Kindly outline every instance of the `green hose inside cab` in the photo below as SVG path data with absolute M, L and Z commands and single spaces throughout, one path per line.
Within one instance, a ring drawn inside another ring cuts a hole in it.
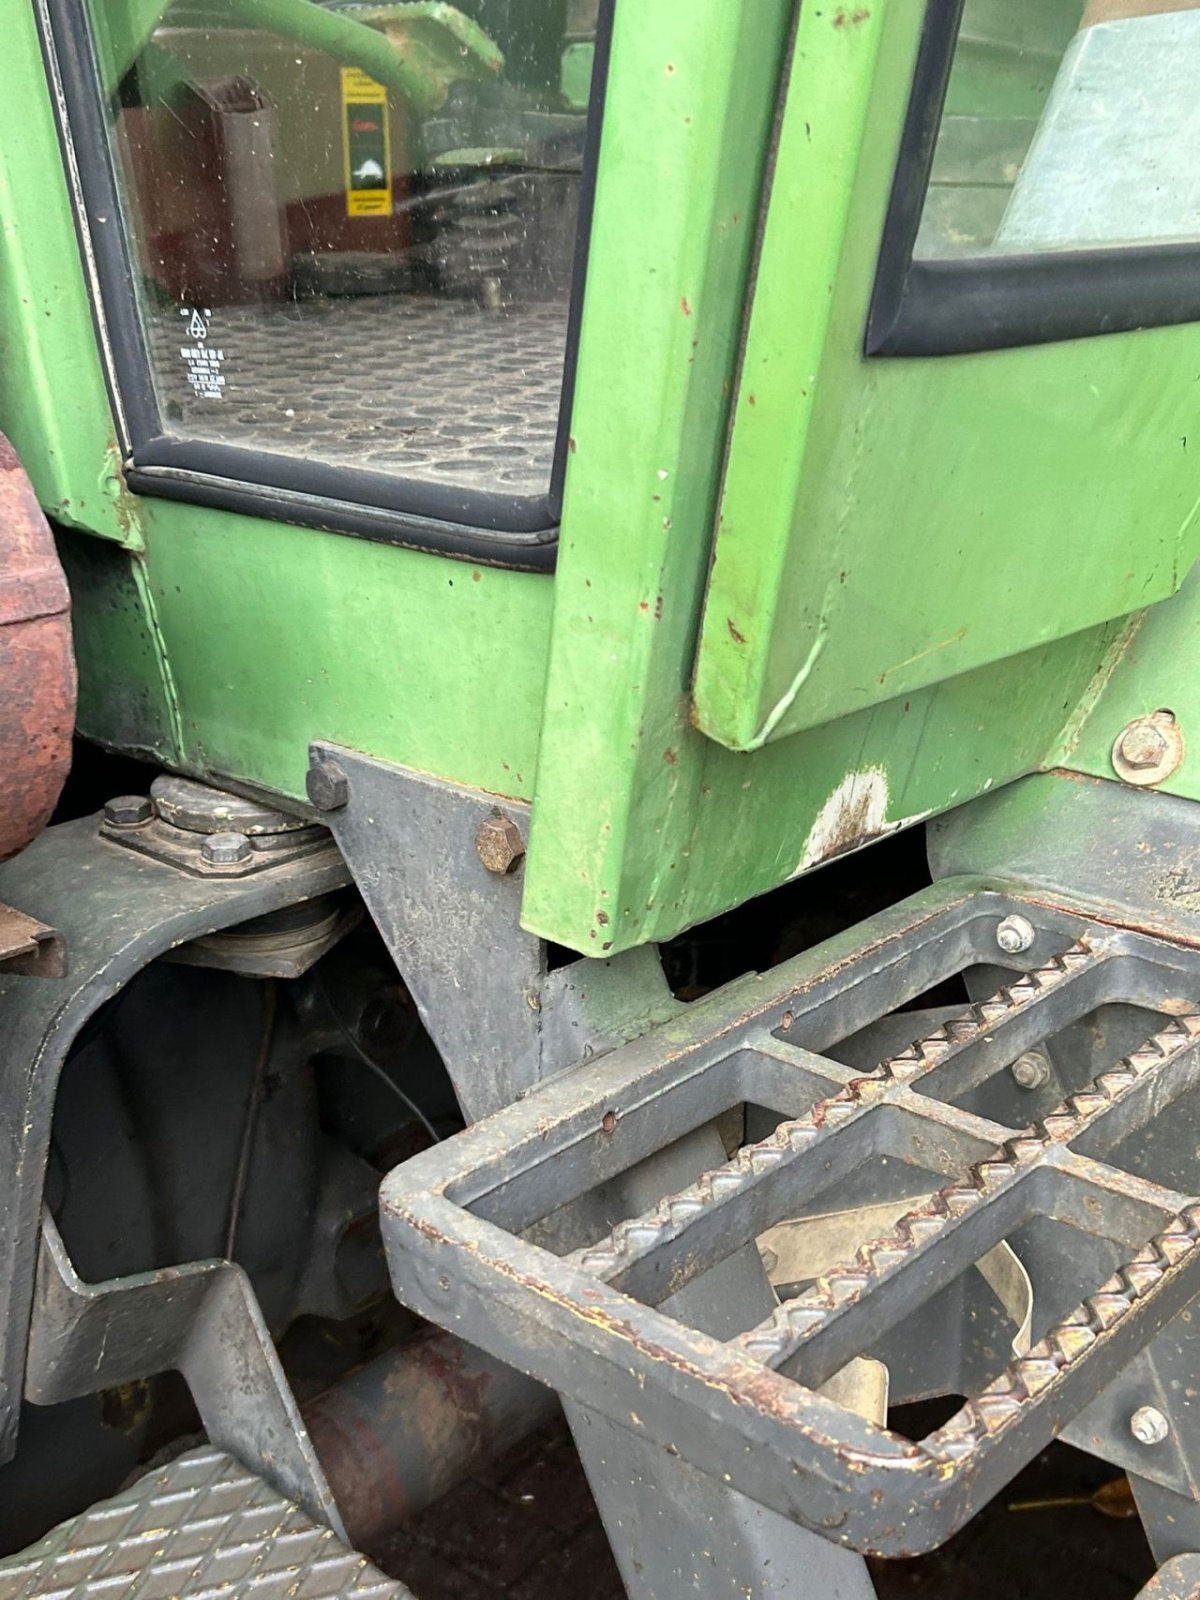
M 360 70 L 406 99 L 415 109 L 426 114 L 441 108 L 451 83 L 465 78 L 482 79 L 502 73 L 505 64 L 503 53 L 479 25 L 444 0 L 410 0 L 355 8 L 354 15 L 320 6 L 312 0 L 213 0 L 210 10 L 214 25 L 235 23 L 276 33 L 303 47 L 318 50 Z M 98 48 L 106 94 L 112 94 L 165 20 L 173 0 L 116 0 L 100 9 Z

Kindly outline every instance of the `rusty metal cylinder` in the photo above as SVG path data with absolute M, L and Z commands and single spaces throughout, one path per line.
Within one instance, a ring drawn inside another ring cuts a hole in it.
M 50 530 L 28 478 L 8 440 L 0 434 L 0 861 L 24 848 L 45 827 L 63 785 L 70 760 L 76 689 L 67 585 Z
M 430 1332 L 376 1359 L 304 1406 L 305 1421 L 354 1547 L 367 1550 L 484 1462 L 499 1454 L 554 1417 L 558 1406 L 557 1394 L 450 1335 Z

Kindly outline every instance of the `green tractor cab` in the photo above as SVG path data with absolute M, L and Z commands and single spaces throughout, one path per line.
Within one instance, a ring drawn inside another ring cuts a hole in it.
M 1191 1437 L 1200 1228 L 1200 901 L 1197 890 L 1200 361 L 1200 7 L 1191 0 L 402 0 L 21 0 L 8 17 L 0 121 L 0 454 L 0 742 L 14 777 L 0 788 L 0 969 L 0 1550 L 0 1600 L 119 1580 L 199 1595 L 212 1565 L 238 1593 L 318 1571 L 311 1594 L 407 1592 L 380 1552 L 401 1522 L 562 1407 L 630 1597 L 869 1597 L 881 1563 L 939 1548 L 1058 1438 L 1127 1475 L 1163 1596 L 1191 1594 L 1200 1557 L 1200 1435 Z M 154 1554 L 118 1534 L 157 1528 Z

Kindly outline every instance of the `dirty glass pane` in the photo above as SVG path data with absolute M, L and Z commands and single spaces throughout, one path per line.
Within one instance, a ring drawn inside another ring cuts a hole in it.
M 917 258 L 950 258 L 1190 241 L 1200 237 L 1200 0 L 1038 0 L 967 0 L 916 251 Z
M 451 488 L 537 496 L 549 488 L 563 375 L 583 152 L 599 0 L 408 0 L 383 5 L 310 0 L 92 0 L 92 16 L 118 180 L 163 429 L 169 434 L 380 471 Z

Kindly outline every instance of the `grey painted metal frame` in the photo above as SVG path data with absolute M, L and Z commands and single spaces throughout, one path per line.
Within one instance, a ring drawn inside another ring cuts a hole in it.
M 1113 1148 L 1153 1122 L 1200 1082 L 1200 954 L 1024 900 L 985 882 L 951 880 L 764 976 L 743 980 L 592 1066 L 582 1067 L 392 1172 L 381 1190 L 383 1225 L 395 1289 L 401 1301 L 769 1509 L 852 1549 L 895 1556 L 936 1547 L 1111 1382 L 1200 1291 L 1200 1201 L 1108 1161 Z M 1038 1216 L 1120 1245 L 1129 1263 L 1059 1321 L 935 1434 L 915 1443 L 875 1426 L 813 1391 L 1017 1227 Z M 938 1172 L 946 1186 L 928 1203 L 744 1334 L 716 1339 L 666 1314 L 662 1303 L 873 1156 Z M 765 1107 L 784 1120 L 775 1132 L 593 1244 L 560 1258 L 523 1235 L 548 1214 L 623 1173 L 740 1102 Z M 1053 1034 L 1107 1003 L 1157 1011 L 1162 1023 L 1144 1044 L 1028 1129 L 1002 1125 L 961 1108 L 961 1097 Z M 1025 975 L 866 1074 L 817 1054 L 958 972 L 999 960 Z M 1027 918 L 1034 935 L 1027 950 L 999 957 L 997 930 L 1013 912 Z
M 75 1273 L 52 1217 L 43 1215 L 34 1315 L 26 1364 L 26 1398 L 47 1405 L 91 1394 L 167 1370 L 180 1370 L 189 1386 L 210 1443 L 260 1471 L 276 1488 L 343 1539 L 346 1532 L 245 1272 L 233 1263 L 218 1260 L 186 1264 L 100 1284 L 83 1283 Z
M 547 972 L 544 943 L 519 927 L 522 872 L 499 876 L 483 867 L 474 843 L 479 826 L 499 809 L 495 798 L 332 745 L 313 744 L 309 761 L 335 764 L 346 778 L 345 800 L 325 818 L 449 1072 L 465 1116 L 473 1119 L 496 1109 L 539 1081 L 541 1074 L 541 990 Z M 505 800 L 502 811 L 527 835 L 529 807 Z
M 0 974 L 0 1008 L 5 1020 L 4 1054 L 0 1058 L 0 1280 L 6 1291 L 0 1306 L 0 1460 L 8 1459 L 15 1449 L 39 1238 L 43 1187 L 58 1078 L 71 1045 L 89 1019 L 150 961 L 184 943 L 344 886 L 350 880 L 344 864 L 333 846 L 241 880 L 194 877 L 100 838 L 97 818 L 86 818 L 49 829 L 24 852 L 0 867 L 0 899 L 49 921 L 64 935 L 69 955 L 68 977 L 53 983 Z
M 546 943 L 520 926 L 523 875 L 519 861 L 507 875 L 487 870 L 475 848 L 479 826 L 500 814 L 527 836 L 529 806 L 465 788 L 334 745 L 317 743 L 309 751 L 313 768 L 338 771 L 345 780 L 339 803 L 324 816 L 453 1082 L 464 1116 L 473 1121 L 513 1101 L 550 1076 L 633 1038 L 678 1011 L 653 950 L 640 949 L 611 961 L 582 961 L 548 972 Z

